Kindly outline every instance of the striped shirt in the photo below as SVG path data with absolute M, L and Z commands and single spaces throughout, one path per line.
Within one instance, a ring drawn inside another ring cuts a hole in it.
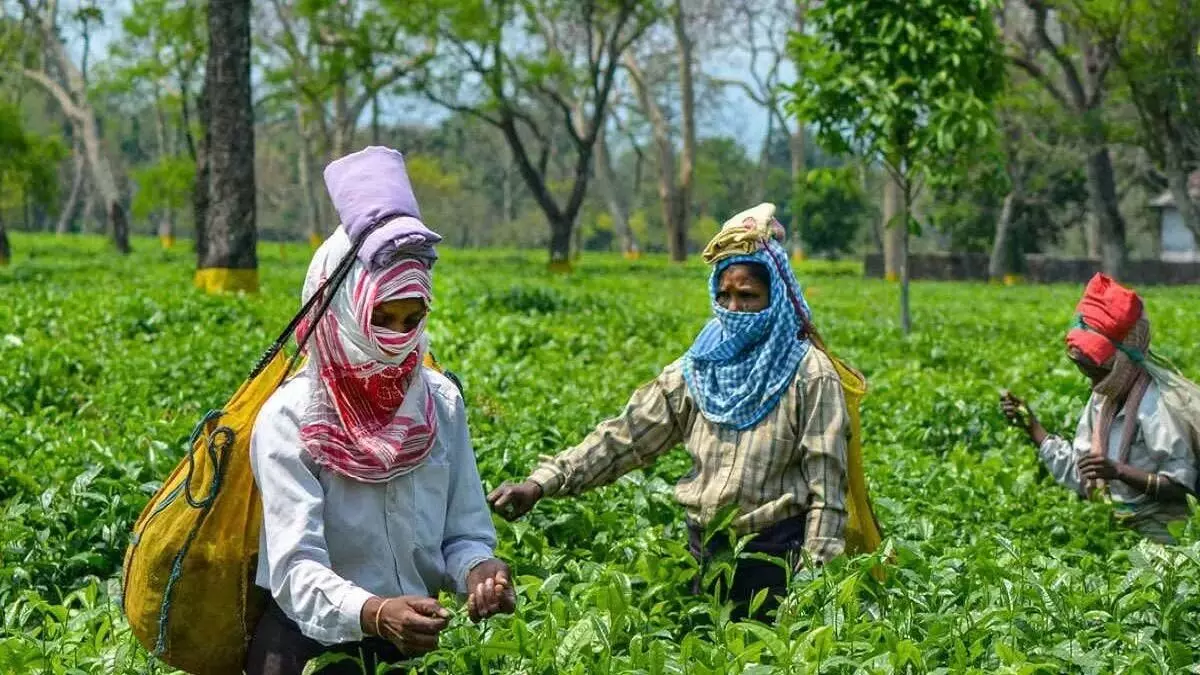
M 741 431 L 713 424 L 702 415 L 688 391 L 678 360 L 665 368 L 657 378 L 638 389 L 620 415 L 602 423 L 578 445 L 542 462 L 529 478 L 543 487 L 544 496 L 573 495 L 614 481 L 631 470 L 650 465 L 661 455 L 683 442 L 693 461 L 693 470 L 676 485 L 675 494 L 692 524 L 704 528 L 727 506 L 736 505 L 738 512 L 732 526 L 740 534 L 757 532 L 791 517 L 806 517 L 805 548 L 815 561 L 826 562 L 844 550 L 846 445 L 849 426 L 841 384 L 833 364 L 824 353 L 814 348 L 801 361 L 797 374 L 775 409 L 755 426 Z

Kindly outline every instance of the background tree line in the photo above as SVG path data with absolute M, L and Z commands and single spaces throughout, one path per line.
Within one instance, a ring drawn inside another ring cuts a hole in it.
M 997 274 L 1016 265 L 1022 251 L 1096 256 L 1117 273 L 1126 258 L 1154 254 L 1158 230 L 1147 200 L 1170 189 L 1192 231 L 1200 233 L 1200 217 L 1185 194 L 1197 160 L 1197 46 L 1200 12 L 1190 0 L 1079 0 L 958 3 L 966 26 L 988 22 L 983 40 L 1001 88 L 989 98 L 979 141 L 938 159 L 937 178 L 901 201 L 887 160 L 862 143 L 830 143 L 831 108 L 807 109 L 797 99 L 835 85 L 796 36 L 832 41 L 836 12 L 896 14 L 898 30 L 862 25 L 897 51 L 915 42 L 919 13 L 904 19 L 902 2 L 749 0 L 283 0 L 0 0 L 0 228 L 59 232 L 105 232 L 125 251 L 131 234 L 156 235 L 169 247 L 178 238 L 196 238 L 201 268 L 206 240 L 224 237 L 213 258 L 217 267 L 253 266 L 238 250 L 258 240 L 320 240 L 336 223 L 319 175 L 326 162 L 370 143 L 404 150 L 426 219 L 455 246 L 544 247 L 556 265 L 585 250 L 664 251 L 678 261 L 699 248 L 724 218 L 760 200 L 774 201 L 809 255 L 834 256 L 888 248 L 900 204 L 913 214 L 911 250 L 990 251 Z M 250 23 L 246 84 L 221 79 L 241 58 L 231 32 L 211 29 L 239 11 Z M 765 121 L 749 139 L 744 112 L 754 108 Z M 253 139 L 231 155 L 220 137 Z M 226 221 L 236 222 L 231 233 L 196 237 Z M 239 122 L 234 106 L 253 132 L 229 135 Z M 248 87 L 250 95 L 222 95 L 223 87 Z M 941 35 L 949 55 L 960 38 Z M 234 236 L 249 218 L 253 236 Z M 937 69 L 914 75 L 936 81 Z

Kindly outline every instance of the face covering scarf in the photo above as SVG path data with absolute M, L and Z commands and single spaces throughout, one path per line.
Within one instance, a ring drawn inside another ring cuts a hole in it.
M 791 383 L 801 361 L 811 346 L 805 328 L 811 320 L 811 314 L 782 246 L 775 240 L 782 231 L 772 217 L 773 207 L 760 213 L 752 209 L 740 220 L 726 224 L 704 253 L 710 262 L 718 258 L 709 283 L 710 296 L 715 317 L 702 330 L 682 360 L 682 371 L 689 390 L 704 417 L 713 423 L 739 430 L 752 428 L 775 408 Z M 763 265 L 770 274 L 770 304 L 760 312 L 730 312 L 715 302 L 721 275 L 731 265 L 750 262 Z
M 327 311 L 315 326 L 301 325 L 301 335 L 314 330 L 307 369 L 314 380 L 313 394 L 302 416 L 300 436 L 316 464 L 361 482 L 383 482 L 414 469 L 429 455 L 437 430 L 434 400 L 420 366 L 426 349 L 425 318 L 413 329 L 402 333 L 371 325 L 374 308 L 387 301 L 408 298 L 420 300 L 427 308 L 432 300 L 430 270 L 425 259 L 401 258 L 373 272 L 357 259 L 347 278 L 338 289 Z M 340 228 L 315 254 L 305 282 L 304 301 L 310 298 L 351 248 L 349 236 Z

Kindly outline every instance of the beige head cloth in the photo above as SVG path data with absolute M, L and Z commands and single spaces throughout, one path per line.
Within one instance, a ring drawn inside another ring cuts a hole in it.
M 775 205 L 770 203 L 763 203 L 739 213 L 724 222 L 721 229 L 708 243 L 702 255 L 705 262 L 711 264 L 729 256 L 751 254 L 762 249 L 767 241 L 773 238 L 782 243 L 785 238 L 784 230 L 774 216 L 776 209 Z

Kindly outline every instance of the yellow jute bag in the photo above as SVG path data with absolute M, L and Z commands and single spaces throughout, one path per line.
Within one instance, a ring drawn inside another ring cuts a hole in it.
M 867 383 L 862 373 L 830 352 L 817 332 L 810 329 L 810 336 L 814 345 L 831 359 L 840 378 L 848 415 L 850 435 L 847 444 L 847 488 L 846 495 L 847 521 L 845 530 L 846 554 L 874 553 L 882 542 L 882 531 L 873 510 L 866 481 L 862 452 L 862 439 L 860 409 L 861 402 L 867 391 Z M 872 573 L 882 581 L 883 573 L 881 568 L 875 568 Z
M 267 602 L 266 592 L 254 585 L 263 509 L 251 469 L 249 448 L 252 429 L 260 410 L 274 391 L 297 366 L 300 352 L 290 358 L 282 349 L 303 319 L 316 307 L 313 323 L 324 313 L 337 285 L 346 277 L 356 251 L 352 250 L 326 283 L 299 312 L 225 406 L 206 415 L 193 431 L 187 455 L 174 469 L 138 517 L 124 561 L 122 607 L 134 634 L 145 648 L 171 667 L 196 675 L 228 675 L 242 672 L 249 641 Z M 425 366 L 442 371 L 433 357 L 427 353 Z

